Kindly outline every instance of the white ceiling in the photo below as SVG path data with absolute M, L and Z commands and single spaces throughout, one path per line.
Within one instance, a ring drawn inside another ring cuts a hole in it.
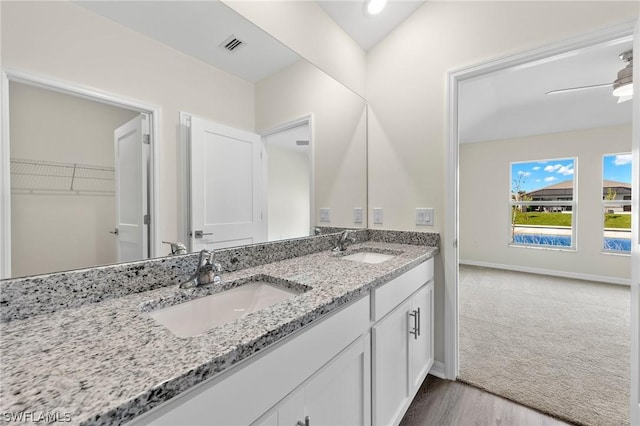
M 299 60 L 299 56 L 219 1 L 96 1 L 79 0 L 75 3 L 129 28 L 248 81 L 256 82 Z M 244 45 L 230 52 L 218 46 L 231 35 L 243 41 Z
M 425 2 L 424 0 L 389 0 L 385 8 L 379 15 L 371 16 L 365 13 L 365 0 L 318 0 L 318 4 L 344 31 L 366 51 L 367 51 L 381 40 Z
M 544 60 L 496 72 L 461 82 L 459 90 L 459 134 L 461 143 L 466 143 L 513 138 L 590 128 L 604 127 L 630 123 L 632 118 L 632 102 L 617 103 L 617 98 L 612 95 L 612 87 L 607 87 L 550 95 L 544 95 L 550 90 L 607 83 L 612 83 L 625 64 L 617 55 L 633 46 L 630 37 Z
M 632 47 L 631 39 L 627 38 L 530 64 L 496 72 L 462 82 L 460 86 L 459 119 L 460 143 L 468 143 L 631 123 L 632 102 L 617 104 L 608 87 L 547 96 L 549 90 L 613 82 L 624 63 L 618 58 L 619 53 Z M 143 1 L 79 0 L 75 3 L 118 23 L 248 81 L 256 82 L 299 60 L 299 56 L 219 1 Z M 344 30 L 365 49 L 372 47 L 425 2 L 391 0 L 383 12 L 375 17 L 367 16 L 364 11 L 364 1 L 324 1 L 317 2 Z M 230 53 L 218 46 L 232 34 L 246 44 Z

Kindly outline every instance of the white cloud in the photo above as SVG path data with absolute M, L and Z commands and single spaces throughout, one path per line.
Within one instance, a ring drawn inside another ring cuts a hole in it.
M 527 177 L 531 176 L 531 173 L 529 172 L 525 172 L 521 170 L 522 171 L 518 171 L 518 175 L 520 176 Z
M 546 177 L 544 180 L 545 182 L 550 183 L 559 179 L 555 178 L 557 177 L 551 176 L 550 177 Z
M 537 166 L 536 166 L 532 168 L 534 169 L 532 170 L 537 171 L 541 169 L 541 167 Z
M 566 165 L 567 166 L 558 163 L 558 164 L 553 165 L 549 165 L 544 168 L 544 172 L 545 171 L 549 173 L 553 173 L 556 172 L 565 176 L 573 175 L 574 173 L 573 165 L 572 164 Z
M 536 183 L 540 183 L 541 181 L 541 179 L 536 179 L 535 181 Z
M 563 166 L 558 169 L 558 173 L 559 173 L 565 176 L 573 175 L 574 173 L 574 169 L 571 168 L 571 165 L 567 166 Z
M 618 166 L 628 164 L 632 162 L 632 154 L 623 154 L 621 155 L 616 155 L 614 161 L 613 160 L 614 165 Z

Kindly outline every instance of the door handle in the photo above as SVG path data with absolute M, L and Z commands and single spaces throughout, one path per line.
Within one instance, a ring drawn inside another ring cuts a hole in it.
M 408 332 L 413 335 L 416 341 L 420 333 L 419 328 L 419 307 L 418 310 L 414 310 L 410 312 L 409 313 L 409 317 L 413 317 L 414 325 L 413 329 Z
M 296 424 L 296 426 L 310 426 L 310 420 L 309 416 L 306 416 L 305 419 L 304 424 L 302 421 L 298 420 Z
M 194 238 L 203 238 L 203 236 L 208 235 L 213 235 L 213 233 L 205 233 L 201 230 L 196 230 L 194 233 Z
M 112 231 L 110 231 L 108 232 L 114 235 L 119 235 L 119 230 L 118 228 L 114 228 L 114 230 Z

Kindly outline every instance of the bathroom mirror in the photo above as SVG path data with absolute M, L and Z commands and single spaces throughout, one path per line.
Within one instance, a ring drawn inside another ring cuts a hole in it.
M 160 115 L 155 117 L 158 134 L 153 135 L 159 157 L 155 173 L 148 174 L 159 203 L 148 205 L 152 223 L 156 206 L 160 218 L 156 234 L 149 237 L 149 253 L 154 256 L 168 255 L 171 248 L 160 241 L 189 242 L 190 216 L 189 152 L 185 146 L 185 130 L 180 113 L 258 135 L 265 165 L 260 172 L 261 233 L 247 244 L 312 235 L 316 226 L 366 228 L 366 101 L 302 58 L 220 2 L 144 2 L 83 1 L 79 2 L 2 2 L 2 67 L 13 70 L 159 107 Z M 16 267 L 6 278 L 118 263 L 114 239 L 113 189 L 100 187 L 89 194 L 80 194 L 77 187 L 56 202 L 65 208 L 77 203 L 81 209 L 75 213 L 42 208 L 42 200 L 55 194 L 24 194 L 33 188 L 23 187 L 19 196 L 32 198 L 19 212 L 12 189 L 12 216 L 44 223 L 50 235 L 26 235 L 28 222 L 12 232 L 12 246 L 31 245 L 38 240 L 40 265 L 48 264 L 47 269 L 30 270 Z M 28 100 L 46 96 L 50 107 L 58 108 L 55 99 L 69 94 L 36 92 L 47 89 L 11 82 L 8 105 L 20 101 L 23 111 L 29 111 Z M 63 140 L 48 139 L 37 160 L 41 163 L 65 163 L 59 154 L 73 148 L 58 149 Z M 61 219 L 80 229 L 80 222 L 91 222 L 91 231 L 84 231 L 79 238 L 64 235 Z M 99 155 L 112 162 L 113 132 L 106 137 Z M 139 112 L 125 109 L 115 113 L 117 125 L 124 124 Z M 354 209 L 362 209 L 362 221 L 354 220 Z M 11 263 L 24 257 L 25 251 L 16 251 Z M 71 158 L 68 163 L 87 163 L 91 161 Z M 100 197 L 99 203 L 88 207 L 91 198 Z M 42 260 L 46 253 L 56 254 L 48 261 Z M 31 127 L 39 128 L 43 121 L 31 122 Z M 11 97 L 19 92 L 24 96 L 21 100 Z M 82 248 L 83 240 L 89 240 L 90 247 Z

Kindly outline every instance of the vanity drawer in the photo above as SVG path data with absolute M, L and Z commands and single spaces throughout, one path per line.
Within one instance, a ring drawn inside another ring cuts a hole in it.
M 371 306 L 371 320 L 375 322 L 379 320 L 392 310 L 427 282 L 433 279 L 434 273 L 433 258 L 431 258 L 387 283 L 377 288 L 372 291 Z

